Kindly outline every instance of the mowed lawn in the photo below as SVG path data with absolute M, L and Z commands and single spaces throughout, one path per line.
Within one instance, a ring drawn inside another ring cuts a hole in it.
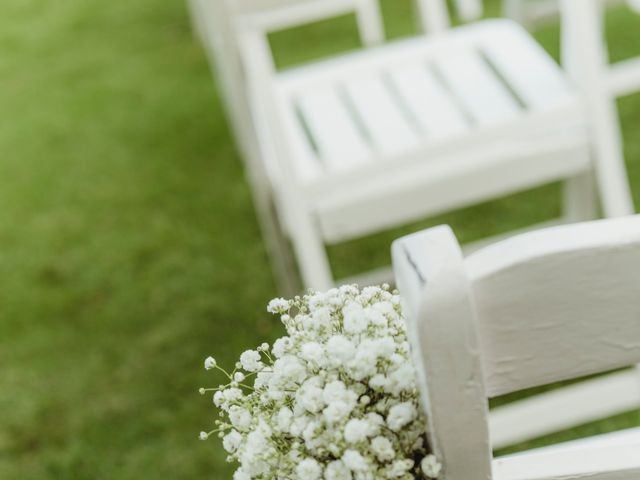
M 223 362 L 232 363 L 242 349 L 279 335 L 279 325 L 264 312 L 267 300 L 277 294 L 241 167 L 203 52 L 192 36 L 185 6 L 181 1 L 128 0 L 124 2 L 4 0 L 0 3 L 0 480 L 95 479 L 226 479 L 231 471 L 216 441 L 199 442 L 196 433 L 212 424 L 214 415 L 210 400 L 195 393 L 202 384 L 217 384 L 217 379 L 202 371 L 202 358 L 213 353 Z M 559 212 L 559 187 L 554 185 L 425 222 L 411 229 L 446 222 L 452 224 L 464 241 L 552 217 Z M 353 41 L 350 20 L 344 20 L 274 37 L 282 64 L 329 51 Z M 406 228 L 331 248 L 332 258 L 339 275 L 388 263 L 389 241 L 410 229 Z M 628 167 L 638 206 L 640 202 L 640 95 L 621 101 Z M 608 18 L 614 58 L 640 54 L 639 21 L 624 9 L 615 9 Z M 640 423 L 640 413 L 635 412 L 536 442 L 538 444 Z M 413 24 L 406 0 L 386 0 L 390 33 L 404 35 Z M 557 27 L 541 29 L 538 36 L 552 52 L 557 51 Z

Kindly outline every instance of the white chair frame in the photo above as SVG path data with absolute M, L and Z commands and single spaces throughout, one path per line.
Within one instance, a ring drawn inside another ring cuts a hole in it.
M 373 231 L 366 221 L 380 229 L 399 224 L 398 218 L 381 221 L 362 208 L 337 212 L 333 222 L 321 224 L 327 233 L 323 240 L 315 220 L 310 217 L 304 192 L 297 189 L 292 167 L 286 158 L 300 154 L 284 141 L 286 120 L 280 119 L 273 86 L 276 73 L 266 35 L 270 32 L 355 10 L 364 45 L 372 45 L 381 41 L 383 33 L 376 0 L 191 0 L 195 6 L 196 26 L 216 63 L 231 120 L 246 161 L 248 176 L 254 190 L 256 205 L 268 246 L 283 284 L 288 291 L 292 290 L 292 263 L 283 229 L 288 229 L 305 285 L 322 290 L 334 284 L 325 249 L 325 242 L 340 241 Z M 602 85 L 599 58 L 582 56 L 568 65 L 569 76 L 579 88 L 590 123 L 591 150 L 605 216 L 617 216 L 632 213 L 633 209 L 622 158 L 615 106 L 599 94 Z M 490 198 L 487 188 L 493 184 L 494 196 L 518 190 L 511 186 L 501 185 L 494 174 L 486 173 L 486 192 L 469 193 L 469 182 L 458 182 L 454 191 L 446 191 L 437 200 L 429 212 L 424 209 L 425 198 L 406 206 L 404 220 L 409 220 Z M 575 221 L 593 217 L 593 193 L 588 169 L 566 174 L 565 220 Z M 448 13 L 442 0 L 418 0 L 424 31 L 444 38 L 450 25 Z M 587 22 L 591 19 L 580 5 L 584 0 L 565 0 L 570 15 L 566 15 L 565 51 L 593 41 L 588 30 L 576 26 L 573 15 Z M 456 0 L 459 16 L 465 19 L 475 18 L 482 11 L 478 0 Z M 356 179 L 346 177 L 335 185 L 333 197 L 339 198 L 350 193 Z M 582 156 L 573 163 L 588 164 L 588 151 L 569 153 L 568 148 L 557 143 L 556 151 L 561 157 Z M 281 181 L 287 188 L 273 188 L 268 165 L 278 164 Z M 484 153 L 473 162 L 478 164 L 506 153 L 495 149 Z M 361 283 L 375 283 L 381 279 L 380 274 L 359 279 Z M 331 197 L 322 207 L 329 211 L 336 210 Z M 435 177 L 428 190 L 442 189 Z M 349 225 L 349 218 L 360 219 L 360 224 Z M 382 55 L 385 49 L 378 49 L 369 56 Z M 536 185 L 523 179 L 521 183 L 529 187 Z M 389 279 L 388 269 L 381 274 Z
M 449 227 L 438 227 L 400 239 L 393 244 L 394 267 L 407 314 L 408 331 L 418 370 L 419 385 L 429 422 L 428 436 L 436 454 L 443 460 L 445 480 L 562 480 L 583 478 L 593 480 L 628 480 L 640 478 L 640 428 L 535 450 L 501 458 L 493 458 L 492 448 L 506 444 L 500 436 L 505 417 L 499 410 L 488 413 L 488 398 L 532 387 L 604 372 L 640 362 L 640 302 L 637 295 L 640 278 L 640 215 L 559 227 L 524 234 L 491 246 L 464 259 L 459 244 Z M 508 414 L 512 429 L 535 422 L 547 423 L 546 415 L 552 415 L 559 423 L 576 408 L 583 414 L 587 409 L 607 416 L 612 396 L 623 395 L 629 408 L 640 406 L 640 373 L 635 368 L 600 378 L 593 397 L 593 380 L 584 388 L 580 384 L 536 397 L 534 409 L 517 402 Z M 607 393 L 601 387 L 613 387 Z M 592 420 L 592 414 L 582 420 Z
M 276 202 L 267 171 L 267 167 L 249 101 L 248 84 L 228 3 L 223 0 L 187 0 L 195 32 L 205 49 L 211 67 L 220 89 L 220 93 L 244 164 L 247 177 L 253 192 L 254 204 L 267 250 L 281 291 L 287 294 L 296 294 L 299 286 L 295 278 L 295 263 L 291 256 L 287 238 L 282 234 L 282 226 L 275 209 Z M 383 29 L 377 9 L 378 5 L 375 0 L 331 0 L 326 2 L 315 2 L 317 6 L 306 12 L 300 10 L 289 18 L 294 26 L 300 19 L 297 15 L 301 13 L 308 22 L 351 11 L 356 11 L 361 37 L 365 46 L 372 46 L 383 41 Z M 253 2 L 257 8 L 269 9 L 296 2 L 289 0 L 258 0 Z M 251 2 L 246 2 L 247 9 L 251 9 Z
M 561 0 L 505 0 L 504 13 L 507 18 L 511 18 L 530 28 L 545 21 L 557 18 L 561 11 Z M 606 81 L 610 94 L 615 97 L 619 97 L 631 94 L 640 90 L 640 56 L 610 64 Z M 600 19 L 598 27 L 591 34 L 602 39 L 602 43 L 597 48 L 603 52 L 596 53 L 606 60 L 607 54 L 606 40 L 601 30 L 604 24 L 604 17 L 603 10 L 606 6 L 626 3 L 630 8 L 640 14 L 640 0 L 584 0 L 585 3 L 592 3 L 589 7 L 595 9 Z M 589 52 L 582 50 L 579 55 L 589 54 Z

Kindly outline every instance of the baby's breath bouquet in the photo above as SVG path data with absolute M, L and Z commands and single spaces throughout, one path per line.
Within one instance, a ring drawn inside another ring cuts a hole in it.
M 425 420 L 421 410 L 399 297 L 386 286 L 359 289 L 355 286 L 345 286 L 322 293 L 313 292 L 293 300 L 273 299 L 266 310 L 279 316 L 288 333 L 270 346 L 266 344 L 243 353 L 232 371 L 225 371 L 211 356 L 205 360 L 205 369 L 221 371 L 227 379 L 225 384 L 215 388 L 202 388 L 200 393 L 214 392 L 213 401 L 223 419 L 216 421 L 215 430 L 199 434 L 203 440 L 214 434 L 221 438 L 229 460 L 240 463 L 233 480 L 366 480 L 389 479 L 409 480 L 439 477 L 440 465 L 428 449 L 425 436 Z

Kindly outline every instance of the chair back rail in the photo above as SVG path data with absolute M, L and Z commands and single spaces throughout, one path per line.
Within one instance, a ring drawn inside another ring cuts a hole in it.
M 640 216 L 554 228 L 516 237 L 473 254 L 466 260 L 466 267 L 473 290 L 487 392 L 491 397 L 540 385 L 593 374 L 631 365 L 640 361 L 640 284 Z

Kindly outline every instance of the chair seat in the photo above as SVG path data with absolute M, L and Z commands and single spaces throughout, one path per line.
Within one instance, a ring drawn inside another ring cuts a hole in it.
M 526 161 L 528 152 L 537 161 L 523 169 L 517 164 L 513 185 L 505 184 L 505 193 L 526 186 L 517 180 L 517 172 L 526 170 L 528 183 L 557 180 L 589 167 L 585 162 L 568 160 L 570 148 L 587 143 L 580 101 L 560 67 L 520 26 L 509 20 L 489 20 L 454 29 L 444 36 L 417 37 L 279 73 L 276 83 L 276 102 L 296 169 L 295 176 L 305 185 L 319 216 L 319 222 L 325 239 L 338 241 L 391 225 L 352 222 L 353 217 L 364 217 L 370 201 L 378 201 L 389 208 L 388 198 L 415 188 L 424 190 L 426 178 L 436 186 L 443 185 L 442 179 L 471 172 L 468 162 L 483 164 L 481 173 L 507 178 L 510 170 L 504 161 Z M 406 208 L 408 200 L 401 205 L 407 219 L 396 215 L 375 215 L 370 221 L 393 219 L 396 225 L 420 215 Z M 559 152 L 562 157 L 539 161 L 540 151 Z M 482 197 L 480 191 L 467 199 L 457 194 L 461 207 Z M 342 212 L 347 225 L 332 215 Z M 494 172 L 486 163 L 496 162 Z M 461 178 L 462 192 L 468 178 Z M 430 199 L 419 199 L 423 204 L 432 203 Z M 351 205 L 364 212 L 349 211 Z
M 530 480 L 556 478 L 560 479 L 579 478 L 609 479 L 640 478 L 640 428 L 634 428 L 550 446 L 498 458 L 493 461 L 494 480 Z

